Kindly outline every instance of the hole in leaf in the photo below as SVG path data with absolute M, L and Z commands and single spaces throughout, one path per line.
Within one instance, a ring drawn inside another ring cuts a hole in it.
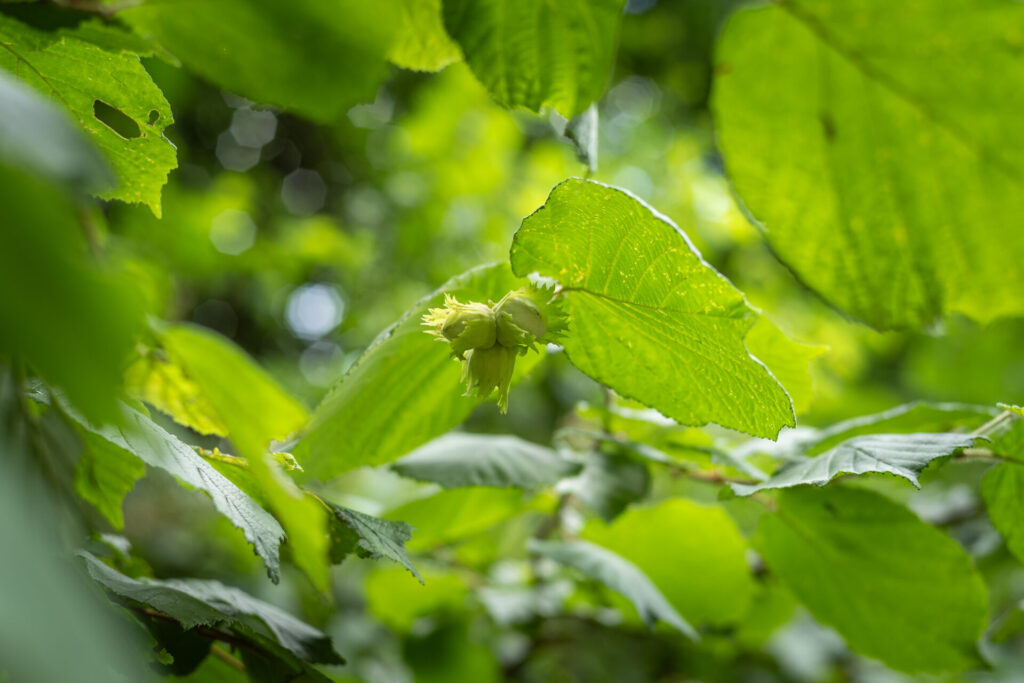
M 94 100 L 94 117 L 123 138 L 128 139 L 136 138 L 140 136 L 141 132 L 138 124 L 131 118 L 118 109 L 100 100 Z
M 150 110 L 147 123 L 151 126 L 155 124 L 160 118 L 160 113 L 156 110 Z

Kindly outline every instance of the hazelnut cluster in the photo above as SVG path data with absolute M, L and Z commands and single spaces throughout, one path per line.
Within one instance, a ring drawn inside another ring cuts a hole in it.
M 538 302 L 538 293 L 525 287 L 508 293 L 499 302 L 486 304 L 475 302 L 463 303 L 446 293 L 444 307 L 431 309 L 423 318 L 423 324 L 429 328 L 428 333 L 449 344 L 454 358 L 463 362 L 463 379 L 467 384 L 467 396 L 475 390 L 478 397 L 487 397 L 496 389 L 498 393 L 498 403 L 503 412 L 507 412 L 509 390 L 517 356 L 548 340 L 551 330 Z

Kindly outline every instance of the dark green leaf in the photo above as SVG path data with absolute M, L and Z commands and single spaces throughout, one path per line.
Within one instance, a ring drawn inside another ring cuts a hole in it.
M 508 107 L 523 106 L 537 112 L 544 106 L 552 106 L 568 119 L 578 115 L 603 94 L 613 67 L 622 0 L 575 0 L 564 2 L 549 2 L 545 0 L 443 0 L 444 23 L 448 33 L 460 46 L 473 73 L 497 101 Z
M 403 545 L 412 537 L 412 527 L 405 522 L 382 519 L 328 502 L 331 515 L 330 521 L 331 545 L 331 560 L 335 563 L 341 562 L 345 556 L 354 551 L 361 557 L 376 559 L 387 558 L 402 565 L 422 583 L 423 579 L 412 564 Z
M 960 449 L 972 446 L 978 437 L 966 434 L 945 433 L 941 434 L 879 434 L 854 437 L 817 456 L 801 458 L 785 465 L 780 471 L 766 481 L 753 485 L 732 483 L 732 488 L 738 495 L 749 495 L 758 491 L 810 484 L 823 486 L 841 473 L 860 474 L 875 472 L 890 473 L 904 478 L 919 487 L 918 476 L 933 460 L 951 455 Z
M 107 566 L 88 553 L 80 552 L 90 576 L 118 598 L 121 603 L 153 609 L 172 618 L 186 630 L 201 626 L 229 629 L 247 638 L 255 638 L 257 642 L 269 640 L 306 662 L 339 664 L 345 662 L 334 650 L 328 636 L 277 607 L 256 599 L 239 589 L 210 580 L 188 579 L 157 580 L 153 579 L 132 579 Z
M 614 519 L 630 504 L 645 497 L 650 490 L 651 478 L 646 464 L 631 459 L 623 455 L 593 451 L 587 455 L 583 470 L 578 476 L 565 483 L 565 491 L 571 493 L 607 521 Z
M 287 534 L 294 560 L 320 590 L 326 590 L 328 585 L 328 541 L 326 512 L 318 502 L 304 494 L 266 458 L 272 440 L 283 440 L 300 429 L 306 422 L 306 409 L 285 391 L 243 351 L 221 336 L 194 325 L 161 325 L 157 326 L 160 340 L 172 363 L 179 366 L 192 380 L 228 431 L 231 441 L 248 462 L 250 471 L 264 498 L 280 520 Z
M 439 483 L 446 488 L 473 486 L 512 487 L 531 489 L 551 485 L 563 478 L 579 471 L 580 466 L 565 459 L 553 450 L 511 436 L 453 433 L 434 440 L 394 463 L 391 468 L 403 476 L 424 481 Z
M 631 194 L 599 183 L 571 178 L 556 187 L 543 207 L 523 221 L 511 249 L 512 270 L 521 277 L 535 272 L 558 281 L 567 299 L 571 325 L 563 343 L 570 360 L 582 371 L 621 394 L 655 408 L 685 425 L 701 425 L 711 422 L 759 436 L 774 438 L 782 427 L 794 424 L 793 406 L 784 389 L 744 345 L 744 338 L 758 318 L 741 293 L 704 261 L 677 227 Z
M 856 652 L 882 660 L 888 667 L 911 672 L 959 671 L 981 665 L 976 643 L 987 623 L 986 587 L 970 558 L 952 539 L 918 519 L 912 512 L 875 492 L 834 486 L 826 488 L 804 487 L 781 491 L 777 514 L 763 517 L 757 542 L 767 564 L 819 621 L 836 629 Z
M 693 639 L 697 639 L 697 633 L 679 614 L 647 576 L 638 567 L 614 552 L 585 541 L 560 542 L 531 539 L 528 546 L 530 551 L 575 569 L 587 577 L 600 582 L 629 599 L 645 623 L 652 629 L 657 621 L 663 621 Z
M 246 539 L 265 563 L 269 575 L 276 582 L 279 577 L 279 547 L 285 533 L 278 521 L 197 454 L 192 448 L 164 430 L 146 416 L 122 404 L 120 426 L 108 425 L 96 427 L 68 406 L 62 406 L 66 413 L 87 431 L 86 440 L 87 448 L 98 439 L 103 439 L 113 448 L 134 456 L 151 466 L 165 470 L 186 484 L 208 494 L 217 509 L 244 533 Z
M 318 0 L 291 0 L 285 4 L 275 0 L 150 0 L 119 12 L 118 17 L 155 41 L 191 69 L 221 87 L 262 104 L 275 105 L 323 122 L 336 121 L 353 105 L 372 98 L 388 71 L 386 58 L 397 24 L 397 4 L 391 0 L 369 3 L 358 0 L 340 0 L 328 4 Z

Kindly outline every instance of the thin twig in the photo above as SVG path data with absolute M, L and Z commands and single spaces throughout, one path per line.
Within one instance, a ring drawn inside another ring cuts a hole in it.
M 244 663 L 214 643 L 210 646 L 209 653 L 225 662 L 230 666 L 241 672 L 246 672 L 246 668 Z

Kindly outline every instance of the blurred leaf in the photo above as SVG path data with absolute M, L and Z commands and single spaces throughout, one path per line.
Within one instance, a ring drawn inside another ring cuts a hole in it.
M 587 506 L 596 512 L 606 521 L 610 521 L 620 514 L 630 504 L 643 498 L 649 493 L 651 482 L 650 474 L 646 464 L 632 460 L 624 455 L 593 451 L 587 454 L 582 472 L 564 484 L 565 492 L 571 493 Z
M 464 610 L 468 588 L 462 578 L 453 573 L 429 569 L 424 570 L 425 586 L 411 581 L 405 571 L 397 568 L 374 569 L 366 578 L 365 591 L 368 609 L 377 618 L 393 629 L 406 632 L 419 617 L 440 616 L 449 610 Z
M 130 607 L 153 609 L 172 618 L 186 630 L 202 626 L 226 629 L 259 646 L 277 645 L 304 662 L 335 664 L 345 663 L 335 651 L 328 636 L 280 609 L 255 598 L 236 588 L 212 580 L 186 579 L 159 580 L 146 578 L 132 579 L 107 566 L 88 553 L 79 552 L 91 577 L 114 595 L 117 601 Z
M 7 48 L 0 53 L 0 65 L 63 106 L 96 146 L 104 152 L 117 177 L 118 183 L 114 188 L 96 192 L 100 198 L 147 204 L 156 216 L 161 214 L 160 193 L 169 172 L 177 166 L 175 147 L 163 135 L 164 129 L 173 123 L 170 107 L 139 61 L 137 56 L 106 51 L 90 43 L 66 35 L 62 37 L 41 31 L 8 17 L 0 15 L 0 38 Z M 122 136 L 97 115 L 97 102 L 104 104 L 130 119 L 131 136 Z
M 475 486 L 510 487 L 533 489 L 552 485 L 561 479 L 579 471 L 580 466 L 563 458 L 555 451 L 512 436 L 459 433 L 455 432 L 438 438 L 397 461 L 390 467 L 403 476 L 423 481 L 439 483 L 446 488 Z
M 456 542 L 486 530 L 514 516 L 524 510 L 523 493 L 517 489 L 499 490 L 480 488 L 464 488 L 444 491 L 403 505 L 388 511 L 387 518 L 405 520 L 417 531 L 407 545 L 410 550 L 421 551 L 437 546 Z
M 998 465 L 988 471 L 982 480 L 981 491 L 990 519 L 1003 538 L 1007 547 L 1020 561 L 1024 562 L 1024 464 L 1007 462 Z
M 586 541 L 557 542 L 531 539 L 528 545 L 530 551 L 575 569 L 589 578 L 600 582 L 629 599 L 646 624 L 652 629 L 660 619 L 691 638 L 698 639 L 697 633 L 679 614 L 641 569 L 616 553 Z
M 497 301 L 509 291 L 523 285 L 504 263 L 477 267 L 447 282 L 434 293 L 418 302 L 396 323 L 381 333 L 315 410 L 308 433 L 293 451 L 311 477 L 326 479 L 359 466 L 382 464 L 396 459 L 464 421 L 480 402 L 479 398 L 462 396 L 461 365 L 451 358 L 449 347 L 424 333 L 421 318 L 428 308 L 441 306 L 446 293 L 464 301 Z M 517 360 L 517 377 L 530 370 L 542 357 L 530 352 Z
M 113 184 L 114 178 L 105 160 L 68 115 L 21 81 L 0 70 L 0 163 L 29 171 L 56 181 L 80 192 L 99 192 Z
M 635 399 L 686 425 L 701 425 L 711 422 L 759 436 L 774 438 L 782 427 L 795 425 L 791 401 L 785 391 L 744 346 L 744 338 L 757 319 L 741 293 L 701 258 L 685 236 L 669 220 L 626 192 L 598 183 L 571 178 L 555 187 L 544 206 L 523 221 L 511 248 L 512 270 L 522 276 L 535 272 L 558 281 L 568 300 L 571 327 L 562 344 L 571 361 L 585 373 L 625 397 Z
M 95 433 L 82 430 L 83 448 L 75 470 L 75 491 L 84 499 L 94 505 L 116 530 L 121 530 L 124 525 L 122 506 L 123 498 L 134 488 L 135 482 L 146 474 L 145 463 L 136 456 Z
M 126 390 L 137 399 L 146 402 L 173 418 L 176 422 L 204 435 L 227 436 L 227 429 L 195 382 L 187 376 L 182 367 L 160 357 L 154 352 L 149 352 L 138 359 L 126 370 Z
M 827 347 L 799 343 L 790 339 L 765 316 L 761 316 L 747 334 L 745 344 L 749 352 L 764 363 L 791 397 L 795 413 L 799 415 L 805 412 L 811 407 L 814 391 L 810 365 L 813 360 L 828 351 Z
M 377 559 L 386 558 L 400 564 L 423 583 L 423 579 L 412 564 L 403 545 L 412 537 L 412 527 L 405 522 L 385 520 L 325 501 L 330 511 L 331 561 L 339 564 L 349 553 L 356 552 L 360 557 Z
M 117 16 L 143 34 L 149 36 L 194 71 L 222 88 L 260 103 L 278 106 L 326 123 L 339 119 L 352 105 L 371 99 L 389 70 L 385 59 L 397 22 L 397 4 L 391 0 L 369 3 L 351 0 L 324 3 L 318 0 L 292 0 L 284 4 L 275 0 L 153 0 L 119 11 Z
M 587 524 L 582 533 L 583 538 L 614 552 L 637 565 L 687 621 L 694 624 L 707 623 L 718 625 L 739 622 L 746 614 L 754 587 L 745 555 L 747 545 L 733 521 L 721 507 L 710 507 L 682 499 L 670 499 L 654 506 L 631 508 L 609 525 L 594 521 Z
M 979 437 L 967 434 L 943 433 L 939 434 L 882 434 L 858 436 L 843 442 L 823 454 L 798 460 L 787 464 L 767 481 L 752 485 L 733 483 L 732 488 L 738 495 L 749 495 L 761 490 L 782 488 L 810 484 L 823 486 L 841 473 L 858 474 L 873 472 L 891 473 L 906 479 L 919 488 L 918 476 L 933 460 L 951 455 L 960 449 L 972 446 Z
M 498 102 L 508 107 L 523 106 L 537 112 L 544 106 L 551 106 L 568 118 L 576 117 L 603 94 L 613 69 L 619 21 L 623 6 L 623 0 L 598 0 L 552 3 L 541 0 L 443 0 L 444 23 L 448 33 L 461 47 L 466 60 L 474 74 Z
M 1003 228 L 1024 211 L 1021 157 L 1024 141 L 1016 114 L 1024 105 L 1020 95 L 1024 72 L 1010 28 L 1024 22 L 1024 7 L 1014 2 L 991 4 L 962 0 L 894 5 L 883 0 L 831 3 L 818 0 L 798 0 L 734 13 L 718 43 L 714 106 L 719 140 L 732 181 L 752 215 L 763 224 L 771 248 L 813 289 L 844 310 L 880 328 L 918 328 L 953 310 L 984 321 L 1024 311 L 1024 234 Z M 992 73 L 1006 87 L 992 88 Z
M 66 681 L 70 675 L 81 681 L 150 681 L 141 659 L 134 653 L 144 647 L 144 641 L 133 636 L 132 630 L 112 614 L 84 576 L 68 563 L 60 537 L 68 531 L 77 538 L 80 531 L 68 529 L 57 509 L 59 503 L 56 496 L 36 495 L 42 488 L 20 465 L 20 459 L 31 456 L 20 452 L 30 445 L 9 420 L 10 402 L 19 400 L 7 378 L 0 377 L 0 490 L 0 535 L 4 544 L 4 558 L 0 565 L 0 656 L 2 675 L 12 681 Z
M 976 644 L 987 622 L 986 587 L 968 555 L 952 539 L 918 519 L 912 512 L 879 494 L 865 490 L 833 486 L 823 489 L 805 486 L 780 492 L 777 514 L 764 516 L 758 534 L 758 546 L 767 564 L 820 622 L 836 629 L 854 651 L 883 661 L 889 667 L 910 672 L 957 671 L 982 665 Z
M 86 431 L 85 440 L 87 450 L 96 449 L 96 457 L 104 456 L 109 457 L 112 450 L 130 454 L 151 466 L 163 469 L 186 484 L 208 494 L 217 510 L 243 532 L 247 540 L 262 559 L 272 580 L 279 581 L 279 548 L 284 532 L 277 520 L 197 454 L 192 448 L 164 430 L 143 414 L 122 404 L 120 426 L 109 425 L 96 427 L 67 405 L 60 407 Z M 106 440 L 107 445 L 99 444 L 98 439 Z
M 120 393 L 122 369 L 142 324 L 142 310 L 126 278 L 85 259 L 84 225 L 80 225 L 73 208 L 61 193 L 0 165 L 0 204 L 3 208 L 3 226 L 0 230 L 0 350 L 25 362 L 45 380 L 62 388 L 71 402 L 90 418 L 101 421 L 116 417 L 116 397 Z
M 460 60 L 462 56 L 459 48 L 446 33 L 441 17 L 441 0 L 401 0 L 401 16 L 400 29 L 388 55 L 389 60 L 398 66 L 411 70 L 432 72 L 441 70 L 450 63 Z
M 326 591 L 329 582 L 327 513 L 318 502 L 302 493 L 277 467 L 267 461 L 267 452 L 270 441 L 284 439 L 300 429 L 306 422 L 306 410 L 243 352 L 220 336 L 193 325 L 160 325 L 157 331 L 171 362 L 181 366 L 185 373 L 192 378 L 228 429 L 232 443 L 248 461 L 253 478 L 285 529 L 295 562 L 321 591 Z

